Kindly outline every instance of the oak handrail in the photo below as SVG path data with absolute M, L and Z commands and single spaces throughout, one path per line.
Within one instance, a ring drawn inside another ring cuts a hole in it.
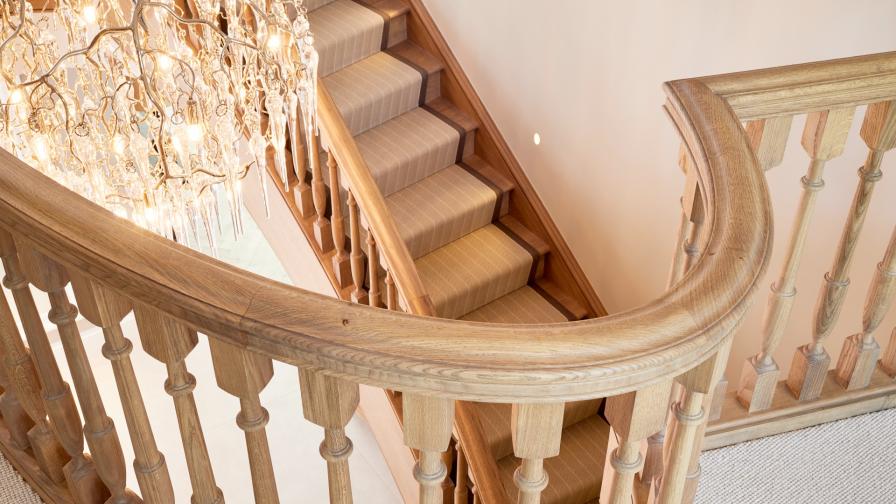
M 407 303 L 410 312 L 421 316 L 435 316 L 435 307 L 420 278 L 413 260 L 388 208 L 386 202 L 335 103 L 322 80 L 318 84 L 318 113 L 323 132 L 340 167 L 347 177 L 347 181 L 361 207 L 370 228 L 375 234 L 378 243 L 400 292 Z

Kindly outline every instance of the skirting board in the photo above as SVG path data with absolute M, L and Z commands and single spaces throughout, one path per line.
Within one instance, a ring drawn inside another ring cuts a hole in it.
M 765 411 L 749 414 L 736 398 L 736 391 L 730 391 L 726 394 L 721 417 L 708 426 L 703 446 L 704 451 L 834 421 L 858 415 L 896 407 L 896 381 L 878 368 L 875 371 L 869 386 L 861 390 L 847 391 L 834 380 L 834 370 L 829 371 L 820 399 L 807 402 L 800 402 L 794 398 L 784 381 L 779 382 L 771 408 Z

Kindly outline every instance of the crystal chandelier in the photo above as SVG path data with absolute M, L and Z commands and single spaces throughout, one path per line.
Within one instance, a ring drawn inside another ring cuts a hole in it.
M 260 178 L 267 206 L 267 165 L 270 158 L 285 184 L 292 166 L 287 166 L 287 141 L 293 152 L 300 152 L 301 132 L 312 135 L 316 127 L 317 56 L 302 0 L 57 0 L 44 6 L 33 0 L 2 0 L 0 10 L 0 146 L 76 192 L 153 231 L 194 247 L 206 242 L 213 252 L 224 211 L 230 216 L 235 234 L 241 232 L 241 181 L 253 170 Z

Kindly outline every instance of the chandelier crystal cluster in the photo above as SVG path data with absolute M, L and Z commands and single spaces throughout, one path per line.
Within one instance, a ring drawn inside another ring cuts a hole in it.
M 267 205 L 266 169 L 270 159 L 285 184 L 289 173 L 287 148 L 300 153 L 301 133 L 312 134 L 316 129 L 317 56 L 302 0 L 59 0 L 43 5 L 34 0 L 5 0 L 0 3 L 0 145 L 39 170 L 78 193 L 151 230 L 191 246 L 207 243 L 214 252 L 223 212 L 229 214 L 235 234 L 241 231 L 242 180 L 254 169 L 261 181 Z

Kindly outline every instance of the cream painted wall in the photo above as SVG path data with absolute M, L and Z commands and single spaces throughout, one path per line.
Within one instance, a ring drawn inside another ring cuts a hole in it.
M 423 0 L 608 308 L 613 312 L 633 307 L 658 295 L 664 286 L 672 251 L 683 179 L 675 163 L 678 139 L 660 108 L 664 100 L 660 83 L 672 79 L 892 50 L 896 49 L 896 3 L 890 0 L 822 1 L 649 1 L 607 2 L 587 0 Z M 798 283 L 799 294 L 788 336 L 775 356 L 781 366 L 788 368 L 794 347 L 809 340 L 812 310 L 823 274 L 829 267 L 865 152 L 854 125 L 851 142 L 844 156 L 831 162 Z M 896 221 L 896 172 L 896 152 L 884 161 L 884 172 L 858 252 L 846 309 L 828 347 L 835 362 L 843 338 L 861 328 L 861 309 L 870 277 Z M 777 271 L 798 198 L 799 182 L 808 161 L 798 142 L 804 120 L 798 119 L 794 128 L 784 164 L 769 174 L 776 221 L 776 252 L 771 272 Z M 756 298 L 756 307 L 735 344 L 728 379 L 737 383 L 741 361 L 757 350 L 759 324 L 769 278 Z M 877 337 L 882 343 L 896 323 L 896 314 L 891 313 Z M 536 148 L 531 139 L 539 131 L 542 142 Z

